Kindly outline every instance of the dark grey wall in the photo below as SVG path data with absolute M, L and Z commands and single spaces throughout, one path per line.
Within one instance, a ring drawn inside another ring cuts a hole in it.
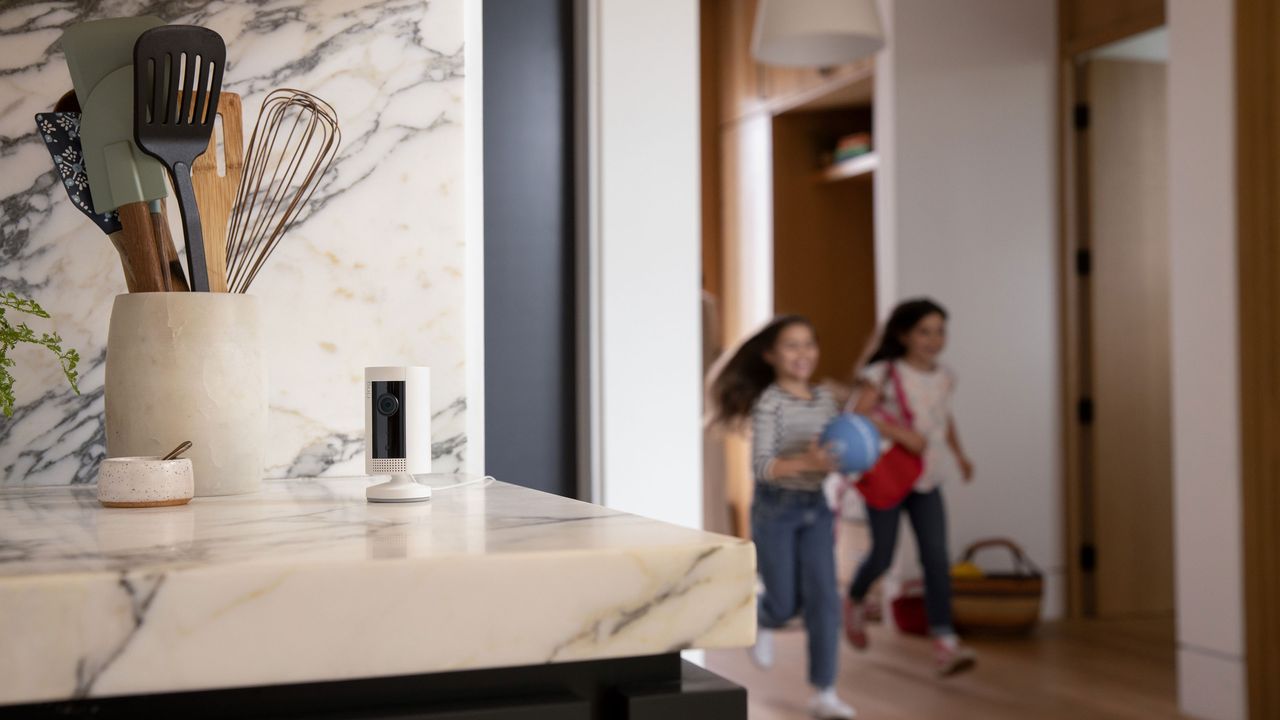
M 484 261 L 486 471 L 499 479 L 571 497 L 576 495 L 575 354 L 574 331 L 574 236 L 573 29 L 571 0 L 492 0 L 483 6 L 483 61 L 485 238 Z

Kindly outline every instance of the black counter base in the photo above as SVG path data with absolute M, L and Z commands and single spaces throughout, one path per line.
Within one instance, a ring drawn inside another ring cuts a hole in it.
M 345 681 L 82 700 L 19 706 L 0 706 L 0 720 L 52 718 L 91 718 L 104 720 L 150 718 L 268 720 L 746 720 L 747 690 L 672 654 L 665 655 Z

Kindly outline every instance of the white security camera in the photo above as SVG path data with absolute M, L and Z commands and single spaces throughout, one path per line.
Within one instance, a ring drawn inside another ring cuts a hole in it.
M 392 475 L 389 481 L 366 488 L 366 498 L 372 502 L 414 502 L 430 499 L 432 489 L 415 481 L 413 475 L 431 473 L 431 428 L 430 369 L 426 367 L 366 367 L 365 372 L 365 451 L 366 473 L 370 475 Z

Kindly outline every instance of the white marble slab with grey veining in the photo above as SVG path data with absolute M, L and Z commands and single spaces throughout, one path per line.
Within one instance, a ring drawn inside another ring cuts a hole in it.
M 260 494 L 197 499 L 183 507 L 128 510 L 99 508 L 92 486 L 0 489 L 0 704 L 373 677 L 664 653 L 681 649 L 744 646 L 754 640 L 755 553 L 750 542 L 679 527 L 503 483 L 438 490 L 427 504 L 373 505 L 364 500 L 365 478 L 269 481 Z M 428 480 L 437 487 L 458 481 L 447 477 Z
M 82 396 L 73 396 L 48 353 L 29 347 L 15 352 L 18 406 L 13 419 L 0 418 L 0 486 L 91 483 L 104 452 L 103 395 L 106 338 L 112 297 L 125 290 L 119 262 L 108 239 L 70 204 L 35 129 L 34 114 L 47 111 L 72 86 L 58 39 L 64 27 L 83 20 L 149 14 L 171 23 L 201 24 L 222 34 L 227 44 L 226 88 L 244 96 L 246 138 L 265 94 L 278 86 L 306 89 L 333 103 L 340 119 L 344 142 L 334 167 L 250 291 L 262 297 L 271 387 L 268 476 L 351 474 L 362 472 L 362 375 L 365 365 L 431 365 L 436 469 L 450 472 L 464 465 L 466 447 L 464 165 L 464 0 L 49 0 L 0 4 L 0 289 L 37 298 L 54 318 L 31 323 L 38 331 L 55 330 L 82 355 Z

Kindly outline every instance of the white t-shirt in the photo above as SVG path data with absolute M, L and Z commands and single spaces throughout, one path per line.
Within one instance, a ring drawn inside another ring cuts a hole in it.
M 913 415 L 913 428 L 926 438 L 923 472 L 912 489 L 916 492 L 927 493 L 948 480 L 958 479 L 961 475 L 958 462 L 947 441 L 947 436 L 951 410 L 951 398 L 956 383 L 955 374 L 941 364 L 932 371 L 917 370 L 903 361 L 894 362 L 909 407 Z M 886 382 L 888 365 L 882 361 L 866 366 L 859 376 L 881 391 L 882 398 L 879 410 L 900 423 L 903 417 L 898 401 L 897 392 L 892 381 Z

